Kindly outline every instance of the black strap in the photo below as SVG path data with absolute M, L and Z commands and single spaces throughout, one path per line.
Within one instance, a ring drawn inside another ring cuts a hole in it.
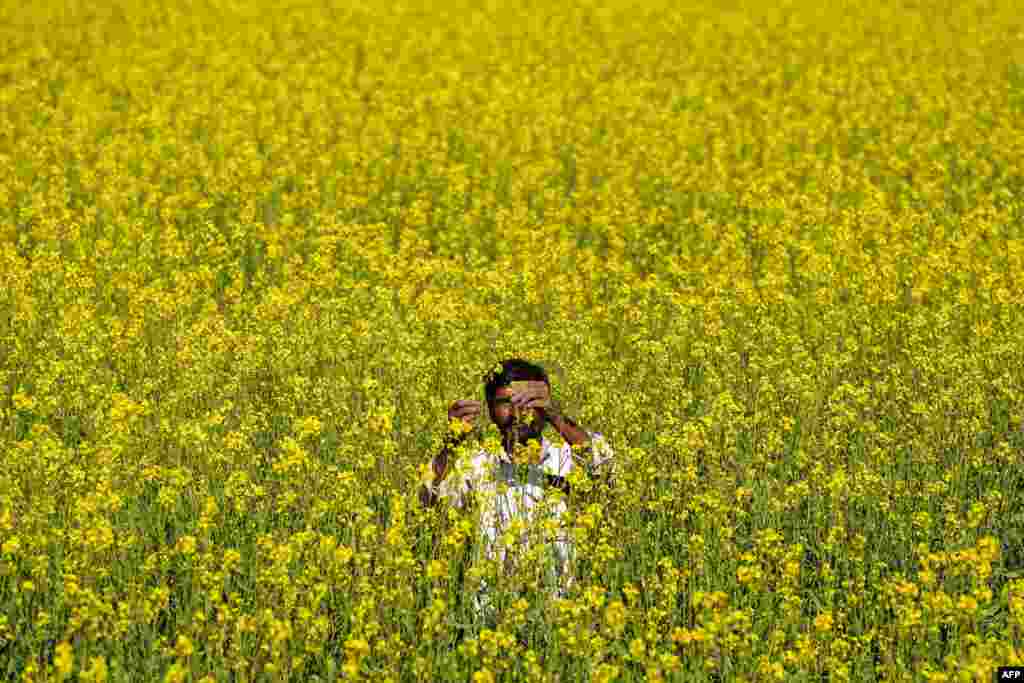
M 567 495 L 570 493 L 571 486 L 569 482 L 565 477 L 551 474 L 545 472 L 546 485 L 556 488 L 560 490 Z

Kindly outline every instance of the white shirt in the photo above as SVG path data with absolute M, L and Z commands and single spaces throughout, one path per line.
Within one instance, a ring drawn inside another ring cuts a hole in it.
M 569 443 L 559 447 L 542 437 L 539 463 L 517 468 L 504 451 L 497 455 L 482 448 L 469 458 L 462 458 L 437 488 L 437 495 L 464 509 L 471 494 L 480 510 L 480 545 L 477 557 L 499 560 L 505 571 L 511 571 L 521 553 L 532 548 L 538 539 L 548 547 L 544 555 L 552 562 L 546 567 L 546 582 L 553 593 L 563 595 L 574 582 L 571 565 L 575 556 L 571 536 L 562 523 L 567 507 L 563 497 L 551 492 L 548 476 L 567 477 L 574 468 L 584 464 L 579 453 L 574 458 Z M 591 464 L 597 468 L 611 461 L 613 454 L 601 433 L 589 433 L 593 453 Z M 518 537 L 509 534 L 513 525 L 521 527 Z M 478 596 L 477 607 L 482 606 Z

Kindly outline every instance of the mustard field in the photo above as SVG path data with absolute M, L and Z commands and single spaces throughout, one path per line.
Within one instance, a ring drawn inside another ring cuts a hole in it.
M 447 1 L 202 0 L 18 3 L 0 1 L 0 679 L 27 681 L 928 681 L 992 681 L 996 667 L 1024 663 L 1024 19 L 1017 0 L 848 0 Z M 578 551 L 573 590 L 551 599 L 526 568 L 505 576 L 494 561 L 472 561 L 478 519 L 451 506 L 422 508 L 417 493 L 448 430 L 447 409 L 455 399 L 483 399 L 482 375 L 511 356 L 542 364 L 567 415 L 605 437 L 616 454 L 616 478 L 575 477 L 565 519 Z M 497 616 L 479 620 L 470 599 L 483 581 L 497 586 Z

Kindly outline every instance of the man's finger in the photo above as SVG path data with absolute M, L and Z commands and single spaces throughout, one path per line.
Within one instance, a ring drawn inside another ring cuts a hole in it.
M 525 395 L 537 397 L 541 397 L 549 395 L 549 388 L 542 382 L 534 382 L 522 392 Z
M 527 402 L 535 399 L 544 397 L 545 393 L 535 388 L 516 393 L 512 399 L 514 403 L 519 402 Z

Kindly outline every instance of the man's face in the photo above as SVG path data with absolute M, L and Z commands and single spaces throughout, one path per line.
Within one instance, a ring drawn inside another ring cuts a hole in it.
M 504 386 L 497 389 L 494 401 L 490 407 L 491 419 L 505 437 L 513 437 L 518 443 L 523 444 L 530 440 L 540 440 L 543 431 L 544 421 L 543 411 L 539 408 L 517 408 L 512 405 L 511 398 L 516 392 L 512 386 Z

